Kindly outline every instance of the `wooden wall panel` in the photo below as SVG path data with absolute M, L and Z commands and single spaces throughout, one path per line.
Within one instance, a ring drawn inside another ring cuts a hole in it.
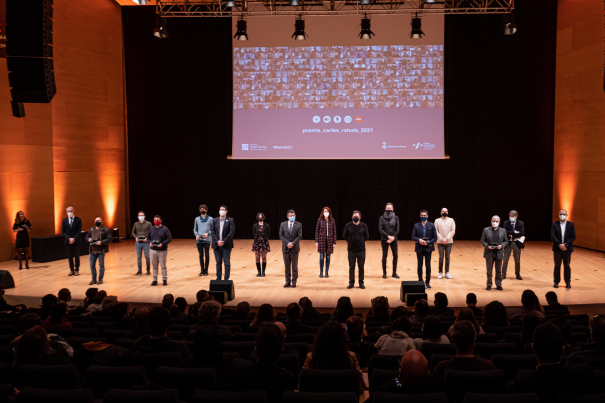
M 602 1 L 587 1 L 559 0 L 558 5 L 556 92 L 553 219 L 556 219 L 559 208 L 569 209 L 569 218 L 576 223 L 577 245 L 593 249 L 605 250 L 605 157 L 605 94 L 603 90 L 604 13 Z

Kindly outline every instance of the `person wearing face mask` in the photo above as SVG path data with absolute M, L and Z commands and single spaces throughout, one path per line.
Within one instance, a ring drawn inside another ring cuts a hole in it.
M 95 220 L 95 225 L 89 229 L 85 239 L 89 244 L 89 258 L 92 280 L 88 285 L 103 284 L 104 270 L 105 270 L 104 263 L 105 254 L 108 253 L 109 249 L 108 245 L 112 239 L 109 229 L 102 226 L 102 217 L 97 217 Z M 97 277 L 96 263 L 98 259 L 99 265 L 98 282 Z
M 66 210 L 68 216 L 62 220 L 62 234 L 64 238 L 64 242 L 66 249 L 70 270 L 69 276 L 79 276 L 80 258 L 81 235 L 82 229 L 82 222 L 80 218 L 75 216 L 73 207 L 68 207 Z
M 140 277 L 142 274 L 142 256 L 144 252 L 146 264 L 146 274 L 150 276 L 150 266 L 149 247 L 148 234 L 152 226 L 151 222 L 145 220 L 145 213 L 142 211 L 138 211 L 138 221 L 134 223 L 131 234 L 135 241 L 135 246 L 137 257 L 137 262 L 138 270 L 135 275 Z
M 287 214 L 288 220 L 280 224 L 279 237 L 282 242 L 282 250 L 285 267 L 285 275 L 286 281 L 284 288 L 292 287 L 295 288 L 298 277 L 298 260 L 300 249 L 300 241 L 302 237 L 302 224 L 296 221 L 296 214 L 293 210 L 289 210 Z
M 420 222 L 415 224 L 413 230 L 411 239 L 415 242 L 415 250 L 417 257 L 417 267 L 418 281 L 423 281 L 423 260 L 425 261 L 426 271 L 425 289 L 431 289 L 430 283 L 431 269 L 431 256 L 434 249 L 434 244 L 437 240 L 437 233 L 434 224 L 428 221 L 428 210 L 420 210 Z
M 325 277 L 329 278 L 329 273 L 330 257 L 336 246 L 336 224 L 329 207 L 324 207 L 316 225 L 315 236 L 315 245 L 318 249 L 320 256 L 320 278 L 324 277 L 323 271 L 324 263 L 325 258 L 325 268 L 326 266 Z
M 204 203 L 199 206 L 200 216 L 195 218 L 193 231 L 196 238 L 196 244 L 198 251 L 201 270 L 199 276 L 208 276 L 209 258 L 209 251 L 212 238 L 211 236 L 212 232 L 213 218 L 207 214 L 208 208 Z
M 168 228 L 162 224 L 162 218 L 158 215 L 154 215 L 154 226 L 152 226 L 148 234 L 148 238 L 151 242 L 150 247 L 150 256 L 153 268 L 153 280 L 150 286 L 157 286 L 158 266 L 161 266 L 161 272 L 163 279 L 163 285 L 167 287 L 167 268 L 166 264 L 167 258 L 167 249 L 168 245 L 172 240 L 171 234 Z
M 554 288 L 558 288 L 558 285 L 561 279 L 560 270 L 561 272 L 561 262 L 564 266 L 564 278 L 567 290 L 571 288 L 571 269 L 570 264 L 571 254 L 573 251 L 573 243 L 576 238 L 575 227 L 573 222 L 567 221 L 568 212 L 564 209 L 563 209 L 559 211 L 559 221 L 553 222 L 551 229 L 551 239 L 553 243 L 552 249 L 554 257 Z
M 518 239 L 524 237 L 524 223 L 518 219 L 518 212 L 512 209 L 509 214 L 509 220 L 505 221 L 503 226 L 507 233 L 508 239 L 508 244 L 504 250 L 504 258 L 502 270 L 502 279 L 506 278 L 508 263 L 512 252 L 515 264 L 515 275 L 517 280 L 522 280 L 520 273 L 520 259 L 521 251 L 524 247 L 524 243 L 519 241 Z
M 230 257 L 233 246 L 233 238 L 235 229 L 234 220 L 230 217 L 227 216 L 228 208 L 223 204 L 219 209 L 219 219 L 213 220 L 212 229 L 212 247 L 215 255 L 217 280 L 221 280 L 222 274 L 222 265 L 224 259 L 225 273 L 224 280 L 229 280 L 230 276 Z
M 439 270 L 438 279 L 443 279 L 443 270 L 444 256 L 445 258 L 445 276 L 448 280 L 453 278 L 449 272 L 451 250 L 453 245 L 453 238 L 456 228 L 455 221 L 449 216 L 449 212 L 447 208 L 442 208 L 441 213 L 441 217 L 435 220 L 434 224 L 437 232 L 437 242 L 439 257 Z
M 502 269 L 503 252 L 508 243 L 507 238 L 506 230 L 499 227 L 500 221 L 500 216 L 492 216 L 491 227 L 484 228 L 481 239 L 481 243 L 484 247 L 484 258 L 486 259 L 487 279 L 487 290 L 491 290 L 492 284 L 494 263 L 496 268 L 495 282 L 498 290 L 502 291 L 503 289 L 501 285 L 502 276 L 501 267 Z
M 379 219 L 379 231 L 381 235 L 382 257 L 382 266 L 383 274 L 382 278 L 387 278 L 386 272 L 387 268 L 387 259 L 389 246 L 390 246 L 393 258 L 392 263 L 393 268 L 392 277 L 399 278 L 396 272 L 397 267 L 398 255 L 397 237 L 399 230 L 399 219 L 394 212 L 392 203 L 386 203 L 385 212 Z
M 347 242 L 348 257 L 349 265 L 349 285 L 347 289 L 353 288 L 355 283 L 355 267 L 356 261 L 359 268 L 359 288 L 365 289 L 364 282 L 364 267 L 366 255 L 365 243 L 369 238 L 369 233 L 367 225 L 361 222 L 361 213 L 355 209 L 352 216 L 352 222 L 347 223 L 344 230 L 343 237 Z
M 256 265 L 257 269 L 257 277 L 265 277 L 265 272 L 267 261 L 267 253 L 270 252 L 269 238 L 270 234 L 270 229 L 269 224 L 265 222 L 266 217 L 263 213 L 259 212 L 256 217 L 257 221 L 253 226 L 253 237 L 254 241 L 252 246 L 252 250 L 255 254 Z M 261 266 L 261 256 L 262 258 L 262 269 Z

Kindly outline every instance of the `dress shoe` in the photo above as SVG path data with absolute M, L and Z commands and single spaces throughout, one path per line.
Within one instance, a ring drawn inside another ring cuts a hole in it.
M 386 273 L 384 273 L 382 277 L 384 279 L 388 278 L 387 277 Z
M 522 277 L 519 275 L 517 275 L 516 278 L 518 280 L 522 280 Z
M 571 289 L 571 284 L 570 283 L 566 283 L 566 289 Z
M 80 275 L 79 271 L 75 271 L 75 274 L 73 275 L 78 276 Z
M 286 282 L 284 286 L 284 288 L 288 288 L 291 287 L 291 283 L 290 282 Z
M 142 271 L 137 271 L 135 275 L 136 276 L 142 276 Z
M 355 286 L 353 284 L 349 284 L 347 287 L 347 289 L 351 289 Z
M 492 290 L 491 289 L 491 286 L 487 286 L 486 289 L 488 291 Z
M 431 289 L 433 288 L 429 285 L 431 284 L 426 284 L 425 287 L 427 289 Z
M 151 275 L 151 273 L 149 269 L 147 269 L 146 274 L 147 275 Z
M 151 286 L 157 286 L 158 282 L 157 284 L 157 281 L 153 281 L 151 284 Z
M 453 278 L 449 272 L 448 271 L 445 275 L 446 278 L 449 279 L 453 279 Z
M 329 278 L 328 271 L 326 271 L 324 278 L 325 276 L 325 278 Z
M 89 284 L 89 285 L 93 285 L 97 284 L 97 280 L 93 279 Z
M 506 279 L 506 275 L 504 273 L 501 278 L 502 278 L 502 280 Z
M 74 276 L 75 275 L 74 272 L 71 272 L 67 275 L 70 276 Z
M 163 286 L 167 286 L 168 285 L 167 280 L 163 280 Z
M 502 286 L 497 286 L 496 289 L 500 291 L 504 291 L 503 290 Z
M 442 273 L 440 272 L 439 271 L 438 278 L 438 279 L 442 279 L 443 277 Z
M 19 266 L 19 270 L 22 270 L 23 269 L 21 265 Z
M 103 284 L 103 279 L 99 279 L 97 283 L 99 285 Z
M 199 276 L 204 276 L 204 272 L 202 270 L 199 274 Z
M 296 288 L 296 283 L 294 282 L 292 282 L 292 288 Z
M 364 283 L 360 284 L 359 288 L 361 289 L 365 289 L 365 285 L 363 284 Z
M 559 288 L 559 287 L 558 283 L 554 283 L 554 287 L 553 285 L 554 288 Z
M 395 271 L 392 275 L 393 278 L 399 279 L 400 277 L 400 275 L 399 277 Z
M 323 275 L 323 271 L 322 273 L 321 271 L 319 277 L 321 278 L 325 277 Z

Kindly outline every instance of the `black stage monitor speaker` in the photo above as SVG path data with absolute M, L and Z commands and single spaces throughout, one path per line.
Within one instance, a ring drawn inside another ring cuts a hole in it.
M 405 296 L 405 305 L 409 307 L 414 306 L 415 302 L 422 299 L 426 300 L 427 298 L 427 294 L 425 293 L 407 293 Z
M 19 102 L 11 101 L 11 105 L 12 111 L 14 117 L 18 117 L 20 118 L 25 117 L 25 112 L 23 103 Z
M 223 291 L 209 291 L 209 295 L 213 296 L 217 302 L 222 303 L 220 304 L 225 304 L 229 301 L 227 292 Z
M 12 277 L 9 271 L 4 270 L 0 270 L 0 286 L 4 289 L 14 288 L 15 287 L 13 278 Z
M 226 292 L 228 297 L 228 301 L 234 300 L 235 296 L 234 285 L 232 280 L 210 280 L 210 291 L 222 291 Z
M 425 293 L 425 286 L 423 281 L 402 281 L 401 284 L 400 298 L 402 302 L 405 301 L 405 297 L 407 293 Z

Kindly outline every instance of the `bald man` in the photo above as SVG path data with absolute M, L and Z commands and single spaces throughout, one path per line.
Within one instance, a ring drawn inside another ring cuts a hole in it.
M 112 241 L 110 230 L 103 226 L 103 221 L 101 217 L 97 217 L 95 220 L 95 225 L 89 229 L 85 239 L 89 244 L 89 258 L 92 280 L 88 285 L 103 284 L 104 270 L 105 270 L 104 263 L 104 256 L 109 250 L 108 244 Z M 99 265 L 99 270 L 98 283 L 97 280 L 96 263 L 98 259 Z
M 423 354 L 417 350 L 409 350 L 402 358 L 400 362 L 399 373 L 398 377 L 387 383 L 374 391 L 391 393 L 412 394 L 423 394 L 444 392 L 444 390 L 441 383 L 434 381 L 429 374 L 429 363 Z

